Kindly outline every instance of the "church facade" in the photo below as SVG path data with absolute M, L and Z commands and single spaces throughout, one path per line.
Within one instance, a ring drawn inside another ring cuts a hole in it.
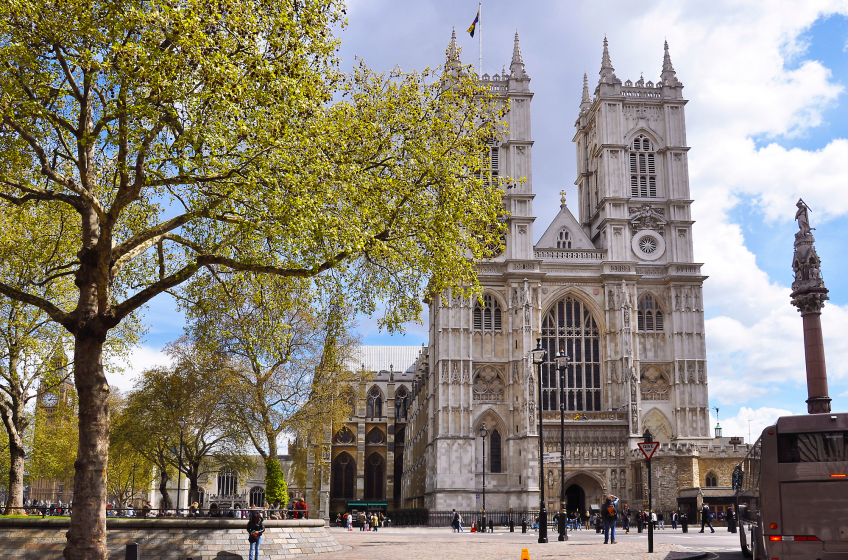
M 578 200 L 570 207 L 562 194 L 560 211 L 535 244 L 531 114 L 533 94 L 516 33 L 510 70 L 480 78 L 510 104 L 507 136 L 490 146 L 489 165 L 493 175 L 525 180 L 504 187 L 508 232 L 502 254 L 479 265 L 481 300 L 445 294 L 429 303 L 429 346 L 421 354 L 405 391 L 402 460 L 388 493 L 400 491 L 394 507 L 479 510 L 485 468 L 487 509 L 530 510 L 540 506 L 540 483 L 545 485 L 546 508 L 559 510 L 560 460 L 539 465 L 539 437 L 547 453 L 565 455 L 565 486 L 569 511 L 586 511 L 606 493 L 616 494 L 637 509 L 647 497 L 642 457 L 636 446 L 646 429 L 662 444 L 654 465 L 663 469 L 663 481 L 653 486 L 656 509 L 677 509 L 682 490 L 730 486 L 729 473 L 747 448 L 710 434 L 701 264 L 694 261 L 683 86 L 673 68 L 667 44 L 658 81 L 621 81 L 615 74 L 605 38 L 599 80 L 592 93 L 586 75 L 575 125 Z M 369 427 L 361 421 L 347 445 L 359 444 L 358 457 L 364 460 Z M 553 358 L 561 350 L 570 357 L 561 385 Z M 542 364 L 534 365 L 529 353 L 540 344 L 548 353 Z M 565 422 L 565 447 L 560 449 L 560 414 Z M 539 407 L 544 425 L 539 435 Z M 343 451 L 333 444 L 333 457 Z

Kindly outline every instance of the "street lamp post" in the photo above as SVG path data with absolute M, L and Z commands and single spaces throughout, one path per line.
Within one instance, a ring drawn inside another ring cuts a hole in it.
M 653 521 L 652 498 L 651 464 L 651 459 L 647 457 L 648 485 L 648 552 L 653 554 Z M 643 435 L 643 440 L 645 443 L 649 443 L 653 441 L 653 437 L 650 431 L 646 428 Z
M 541 371 L 541 367 L 547 356 L 547 352 L 541 345 L 541 339 L 537 339 L 537 347 L 531 351 L 532 361 L 536 365 L 538 382 L 538 402 L 537 402 L 539 417 L 538 435 L 539 439 L 539 474 L 540 496 L 539 523 L 539 532 L 538 543 L 547 543 L 547 515 L 545 501 L 544 458 L 543 431 L 542 390 Z
M 186 422 L 185 418 L 181 417 L 179 421 L 180 427 L 180 443 L 178 465 L 178 483 L 176 501 L 177 516 L 180 517 L 180 501 L 181 485 L 182 463 L 183 435 L 183 433 Z
M 564 453 L 564 421 L 566 409 L 565 404 L 565 374 L 570 358 L 564 352 L 562 346 L 555 358 L 556 365 L 559 375 L 560 424 L 560 452 L 561 474 L 560 496 L 561 502 L 559 521 L 558 527 L 559 531 L 558 541 L 568 541 L 566 522 L 567 517 L 565 489 L 564 485 L 565 479 L 564 466 L 565 468 Z
M 488 431 L 484 422 L 479 431 L 480 436 L 482 440 L 483 461 L 482 466 L 483 466 L 482 475 L 483 488 L 482 497 L 482 532 L 486 533 L 486 486 L 485 469 L 486 465 L 485 446 L 485 440 L 488 434 Z

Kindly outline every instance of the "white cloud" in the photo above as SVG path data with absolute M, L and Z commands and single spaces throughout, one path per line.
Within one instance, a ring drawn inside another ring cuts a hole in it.
M 734 417 L 722 418 L 720 414 L 718 421 L 711 411 L 710 418 L 710 424 L 713 428 L 718 422 L 722 427 L 722 437 L 743 437 L 746 443 L 753 443 L 766 427 L 774 424 L 779 417 L 794 415 L 792 411 L 775 408 L 764 407 L 756 409 L 742 407 Z
M 135 348 L 131 354 L 122 360 L 116 360 L 116 364 L 117 368 L 107 368 L 107 379 L 111 387 L 116 387 L 122 392 L 126 392 L 132 389 L 136 379 L 144 370 L 159 366 L 168 366 L 172 364 L 170 358 L 159 349 L 147 346 L 140 346 Z

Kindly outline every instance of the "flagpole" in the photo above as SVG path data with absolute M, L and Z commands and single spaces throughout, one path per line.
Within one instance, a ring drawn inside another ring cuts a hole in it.
M 478 14 L 480 15 L 480 19 L 479 24 L 480 24 L 479 43 L 479 74 L 481 78 L 483 74 L 482 63 L 482 3 L 481 0 L 478 4 Z

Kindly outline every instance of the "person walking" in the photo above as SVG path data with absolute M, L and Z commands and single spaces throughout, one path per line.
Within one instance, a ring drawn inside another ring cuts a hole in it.
M 603 520 L 604 528 L 604 544 L 617 544 L 615 538 L 615 532 L 617 516 L 616 506 L 619 501 L 618 497 L 611 494 L 606 496 L 605 501 L 601 508 L 601 516 Z
M 252 513 L 247 525 L 248 539 L 250 544 L 248 560 L 259 560 L 259 554 L 262 537 L 265 530 L 262 518 L 259 512 L 257 511 Z
M 360 512 L 359 516 L 360 530 L 361 531 L 365 531 L 367 526 L 366 516 L 365 512 Z
M 678 518 L 678 514 L 676 511 L 672 511 L 671 516 L 672 529 L 675 530 L 677 529 Z
M 651 510 L 649 516 L 650 514 L 650 521 L 655 532 L 657 529 L 657 515 L 655 511 Z
M 631 513 L 628 504 L 625 503 L 623 509 L 623 528 L 625 529 L 625 533 L 629 535 L 630 529 L 630 517 Z
M 732 506 L 728 506 L 726 516 L 728 532 L 735 533 L 737 532 L 736 521 L 736 517 Z
M 662 530 L 664 529 L 664 515 L 661 511 L 657 515 L 659 529 Z
M 705 525 L 709 525 L 710 529 L 711 529 L 711 533 L 716 533 L 711 523 L 710 515 L 710 511 L 708 505 L 709 504 L 704 503 L 701 511 L 702 523 L 702 529 L 698 532 L 703 533 L 705 528 Z
M 352 516 L 350 512 L 349 512 L 345 514 L 346 529 L 349 531 L 352 531 Z

